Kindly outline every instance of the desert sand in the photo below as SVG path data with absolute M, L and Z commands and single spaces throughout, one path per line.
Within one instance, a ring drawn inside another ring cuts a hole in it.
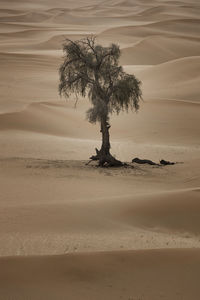
M 200 4 L 198 0 L 171 1 L 163 0 L 110 0 L 106 1 L 94 0 L 41 0 L 31 1 L 13 0 L 6 1 L 0 0 L 0 200 L 0 300 L 45 299 L 93 300 L 98 299 L 115 300 L 119 299 L 134 300 L 196 300 L 200 298 L 199 278 L 200 274 L 200 119 Z M 104 46 L 114 42 L 120 45 L 122 52 L 120 62 L 127 73 L 134 74 L 142 81 L 143 99 L 138 113 L 122 113 L 111 118 L 111 138 L 112 154 L 123 161 L 130 162 L 134 157 L 147 158 L 158 162 L 162 159 L 178 162 L 172 166 L 153 166 L 132 164 L 132 168 L 98 169 L 94 163 L 86 165 L 89 157 L 102 142 L 98 124 L 92 125 L 85 119 L 85 112 L 90 105 L 88 99 L 80 99 L 75 107 L 76 98 L 72 95 L 68 101 L 58 96 L 58 69 L 62 61 L 62 44 L 66 38 L 80 39 L 92 34 L 96 35 L 97 41 Z

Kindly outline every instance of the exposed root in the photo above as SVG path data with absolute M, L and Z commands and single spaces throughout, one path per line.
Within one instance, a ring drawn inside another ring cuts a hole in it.
M 105 154 L 102 150 L 98 150 L 96 147 L 95 152 L 96 150 L 96 155 L 91 156 L 90 159 L 91 161 L 88 162 L 87 165 L 92 161 L 99 161 L 99 166 L 102 167 L 120 167 L 128 165 L 116 159 L 109 153 Z

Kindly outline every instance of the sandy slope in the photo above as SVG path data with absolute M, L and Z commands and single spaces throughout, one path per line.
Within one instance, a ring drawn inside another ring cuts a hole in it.
M 84 162 L 60 160 L 30 159 L 18 158 L 12 159 L 1 159 L 1 167 L 0 186 L 2 195 L 1 200 L 0 226 L 1 248 L 1 255 L 46 254 L 59 254 L 65 252 L 101 250 L 136 249 L 186 247 L 199 247 L 199 220 L 197 212 L 199 208 L 199 190 L 198 186 L 200 177 L 199 169 L 195 169 L 196 159 L 191 163 L 177 164 L 174 168 L 168 167 L 139 167 L 135 165 L 133 169 L 129 168 L 125 170 L 99 170 L 90 165 L 86 167 Z
M 143 83 L 144 90 L 144 96 L 150 98 L 160 98 L 182 100 L 198 102 L 199 104 L 199 89 L 200 77 L 198 72 L 200 64 L 200 56 L 193 56 L 189 57 L 186 57 L 174 60 L 154 66 L 148 69 L 134 72 L 134 67 L 130 68 L 129 66 L 129 72 L 137 74 L 138 78 L 140 78 Z
M 155 300 L 160 299 L 195 300 L 200 297 L 198 280 L 199 272 L 200 223 L 199 218 L 200 184 L 200 103 L 199 93 L 200 77 L 199 73 L 200 61 L 199 39 L 200 23 L 199 15 L 200 7 L 198 0 L 171 1 L 161 0 L 119 0 L 99 1 L 83 0 L 75 1 L 67 0 L 5 1 L 0 2 L 0 206 L 0 299 L 93 299 Z M 58 71 L 62 58 L 62 43 L 65 38 L 78 39 L 93 33 L 104 46 L 116 41 L 121 46 L 122 54 L 120 61 L 125 71 L 135 74 L 142 82 L 144 100 L 138 114 L 121 114 L 111 118 L 112 153 L 124 161 L 130 161 L 134 157 L 148 158 L 158 162 L 162 158 L 179 162 L 176 166 L 158 167 L 133 165 L 126 169 L 101 170 L 92 165 L 86 166 L 85 162 L 100 144 L 99 126 L 89 124 L 85 119 L 85 112 L 90 105 L 88 100 L 79 99 L 76 110 L 74 106 L 75 97 L 71 96 L 69 103 L 58 97 Z
M 150 65 L 158 64 L 183 57 L 198 56 L 200 53 L 198 46 L 199 44 L 199 39 L 189 39 L 178 37 L 172 37 L 156 35 L 157 36 L 151 36 L 143 39 L 137 43 L 130 47 L 122 49 L 122 53 L 121 62 L 125 65 L 129 64 L 136 65 L 141 65 L 152 64 Z M 157 54 L 155 57 L 155 53 Z
M 0 277 L 2 285 L 1 294 L 0 298 L 5 300 L 10 299 L 69 299 L 104 299 L 108 300 L 121 299 L 152 299 L 156 300 L 161 299 L 198 299 L 200 291 L 198 279 L 200 275 L 200 270 L 199 266 L 200 256 L 199 250 L 190 249 L 180 250 L 175 249 L 173 250 L 158 250 L 99 253 L 62 255 L 62 256 L 3 258 L 0 259 Z M 20 275 L 16 270 L 20 270 Z

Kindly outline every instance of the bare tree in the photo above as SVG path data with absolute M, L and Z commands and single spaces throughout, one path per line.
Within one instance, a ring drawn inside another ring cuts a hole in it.
M 109 115 L 116 111 L 117 115 L 121 111 L 128 111 L 128 109 L 137 110 L 139 109 L 139 103 L 142 93 L 140 88 L 141 82 L 133 75 L 126 74 L 123 69 L 119 64 L 120 51 L 119 46 L 113 44 L 108 47 L 104 47 L 96 43 L 95 37 L 89 37 L 81 40 L 75 41 L 67 39 L 63 45 L 64 59 L 59 71 L 60 75 L 59 94 L 68 97 L 72 92 L 77 95 L 88 96 L 91 102 L 92 106 L 87 112 L 87 117 L 90 123 L 100 122 L 102 137 L 102 145 L 100 150 L 96 149 L 96 154 L 89 159 L 99 161 L 99 166 L 123 166 L 122 162 L 114 158 L 110 152 L 110 141 L 109 130 L 110 126 L 109 121 Z

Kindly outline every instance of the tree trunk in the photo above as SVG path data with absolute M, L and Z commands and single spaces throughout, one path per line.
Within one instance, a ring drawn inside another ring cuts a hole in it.
M 100 149 L 100 154 L 99 165 L 102 166 L 103 166 L 106 161 L 107 158 L 110 154 L 110 141 L 109 130 L 110 126 L 108 122 L 107 123 L 106 118 L 102 118 L 101 123 L 102 142 L 101 151 Z
M 96 155 L 89 158 L 92 160 L 100 161 L 99 162 L 99 166 L 103 167 L 106 166 L 123 166 L 123 163 L 120 161 L 115 159 L 110 153 L 110 147 L 111 149 L 110 142 L 110 138 L 109 131 L 110 125 L 107 120 L 106 118 L 102 118 L 101 121 L 101 125 L 102 141 L 102 145 L 100 150 L 96 149 Z

